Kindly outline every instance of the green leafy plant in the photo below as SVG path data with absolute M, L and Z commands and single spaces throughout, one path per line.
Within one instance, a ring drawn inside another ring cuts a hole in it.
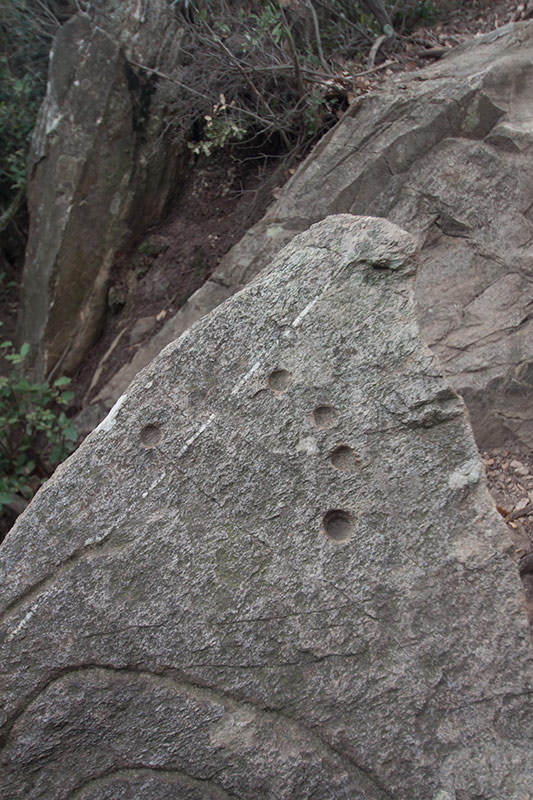
M 4 157 L 0 165 L 0 181 L 10 184 L 11 189 L 15 190 L 25 185 L 27 152 L 37 110 L 38 98 L 34 83 L 29 73 L 19 78 L 9 72 L 6 58 L 0 58 L 0 97 L 2 101 L 0 108 L 0 136 Z
M 40 96 L 40 90 L 29 73 L 19 77 L 11 72 L 6 57 L 0 57 L 0 148 L 2 155 L 0 162 L 0 230 L 7 228 L 16 215 L 24 200 L 26 184 L 26 167 L 29 145 Z
M 18 352 L 9 340 L 0 344 L 0 357 L 4 362 L 2 371 L 8 373 L 0 376 L 0 509 L 21 498 L 29 500 L 41 485 L 52 473 L 55 467 L 75 449 L 78 435 L 71 421 L 65 412 L 65 408 L 75 395 L 66 389 L 71 380 L 65 376 L 52 382 L 33 383 L 23 376 L 20 367 L 29 352 L 29 345 L 24 343 Z
M 198 142 L 189 142 L 188 146 L 196 155 L 203 154 L 209 157 L 214 150 L 224 148 L 228 143 L 241 140 L 246 134 L 246 128 L 241 127 L 228 113 L 228 107 L 224 95 L 220 94 L 218 103 L 213 106 L 212 113 L 204 117 L 205 124 L 204 131 L 204 138 Z
M 254 14 L 250 14 L 250 19 L 255 22 L 257 29 L 268 32 L 278 46 L 287 34 L 285 22 L 280 6 L 272 2 L 267 2 L 264 8 L 260 9 L 259 13 Z

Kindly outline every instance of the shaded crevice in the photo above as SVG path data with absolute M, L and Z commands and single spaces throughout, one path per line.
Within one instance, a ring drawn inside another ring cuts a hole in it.
M 356 607 L 355 602 L 351 602 L 344 605 L 317 609 L 309 611 L 295 612 L 289 612 L 283 615 L 275 615 L 264 617 L 242 618 L 216 623 L 221 627 L 232 625 L 236 625 L 252 623 L 261 623 L 265 622 L 283 620 L 295 617 L 309 616 L 313 615 L 339 611 L 348 608 L 352 608 Z
M 126 82 L 131 101 L 132 115 L 132 129 L 135 134 L 140 134 L 145 129 L 149 119 L 149 115 L 152 98 L 156 90 L 158 80 L 158 76 L 154 73 L 148 73 L 139 70 L 135 70 L 133 66 L 125 60 L 124 66 L 124 70 Z
M 133 765 L 119 769 L 114 769 L 104 773 L 100 776 L 88 780 L 76 787 L 66 796 L 66 800 L 78 800 L 86 789 L 97 788 L 104 788 L 118 779 L 133 777 L 140 777 L 154 773 L 160 776 L 169 778 L 173 782 L 185 783 L 192 789 L 204 789 L 206 784 L 210 783 L 224 770 L 219 770 L 205 778 L 193 777 L 188 773 L 181 770 L 142 764 L 143 765 Z M 215 783 L 212 788 L 218 795 L 221 800 L 232 798 L 240 800 L 241 796 L 225 790 Z
M 461 346 L 461 345 L 450 344 L 445 338 L 438 340 L 438 344 L 457 352 L 448 357 L 438 356 L 442 363 L 446 363 L 454 358 L 456 354 L 473 350 L 478 347 L 490 344 L 494 341 L 499 341 L 502 334 L 509 333 L 516 333 L 523 329 L 529 322 L 533 318 L 533 314 L 527 314 L 522 320 L 515 325 L 499 328 L 478 339 Z M 495 366 L 509 366 L 509 361 L 499 363 L 497 362 L 492 362 L 488 365 L 478 368 L 469 369 L 464 371 L 471 372 L 486 371 Z M 453 335 L 457 331 L 452 331 L 448 336 Z M 474 324 L 470 327 L 474 328 L 478 326 Z M 465 325 L 462 330 L 467 330 Z
M 486 697 L 484 697 L 469 701 L 463 704 L 450 708 L 450 713 L 454 713 L 471 707 L 477 705 L 485 703 L 489 703 L 502 698 L 506 699 L 510 699 L 533 696 L 533 689 L 522 692 L 515 693 L 513 692 L 507 692 L 499 693 Z

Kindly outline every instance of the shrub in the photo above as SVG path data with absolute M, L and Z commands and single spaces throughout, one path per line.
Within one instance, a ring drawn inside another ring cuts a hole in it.
M 366 55 L 382 30 L 390 35 L 389 41 L 381 47 L 380 56 L 384 61 L 397 45 L 390 25 L 381 26 L 379 21 L 393 16 L 399 32 L 419 21 L 426 20 L 436 14 L 433 0 L 258 0 L 174 0 L 171 4 L 180 18 L 183 34 L 180 46 L 182 58 L 176 85 L 174 124 L 188 140 L 194 154 L 208 155 L 231 144 L 236 152 L 255 146 L 268 154 L 305 152 L 335 123 L 357 91 L 354 76 L 367 69 Z
M 41 93 L 32 77 L 27 73 L 20 78 L 10 71 L 6 57 L 0 57 L 0 145 L 3 159 L 0 163 L 0 185 L 3 195 L 9 197 L 12 193 L 25 186 L 27 153 Z
M 74 397 L 73 392 L 64 389 L 70 382 L 70 378 L 60 377 L 53 382 L 33 383 L 23 376 L 20 367 L 29 351 L 29 345 L 24 344 L 17 353 L 10 341 L 4 341 L 0 346 L 0 353 L 4 375 L 0 376 L 0 511 L 21 497 L 29 500 L 41 485 L 52 473 L 55 467 L 75 449 L 78 435 L 71 421 L 65 413 L 65 407 Z
M 336 121 L 347 106 L 352 83 L 349 73 L 353 60 L 359 62 L 360 50 L 368 49 L 378 30 L 373 20 L 350 0 L 330 0 L 319 5 L 306 0 L 299 3 L 290 3 L 283 0 L 238 0 L 230 5 L 224 0 L 175 0 L 173 5 L 179 15 L 184 34 L 181 43 L 182 61 L 176 81 L 174 123 L 194 153 L 208 155 L 229 145 L 247 155 L 250 148 L 258 148 L 263 155 L 304 152 Z

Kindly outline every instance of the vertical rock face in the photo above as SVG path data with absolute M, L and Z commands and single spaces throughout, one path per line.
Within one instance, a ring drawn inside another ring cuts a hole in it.
M 79 13 L 61 29 L 51 50 L 47 94 L 40 111 L 32 143 L 29 178 L 30 229 L 24 274 L 18 339 L 31 343 L 37 374 L 45 374 L 62 358 L 62 369 L 70 370 L 79 364 L 97 334 L 104 314 L 108 273 L 117 250 L 148 225 L 158 220 L 171 193 L 175 190 L 183 159 L 181 145 L 173 144 L 165 131 L 164 111 L 169 97 L 169 84 L 137 65 L 172 73 L 179 54 L 179 31 L 165 0 L 151 0 L 142 4 L 130 0 L 119 4 L 97 2 L 87 14 Z
M 124 798 L 293 798 L 325 800 L 524 800 L 530 792 L 533 712 L 527 626 L 518 575 L 506 551 L 506 532 L 489 499 L 463 406 L 419 336 L 413 305 L 414 239 L 388 221 L 340 215 L 313 226 L 280 253 L 269 272 L 196 324 L 141 374 L 104 422 L 43 488 L 1 546 L 2 693 L 0 795 L 11 800 L 39 798 L 98 800 Z
M 533 171 L 533 130 L 530 111 L 533 100 L 533 22 L 514 26 L 480 37 L 431 68 L 393 78 L 379 91 L 355 103 L 332 132 L 322 140 L 284 189 L 280 198 L 225 258 L 215 276 L 193 296 L 184 309 L 157 336 L 171 342 L 189 323 L 219 302 L 221 284 L 228 294 L 254 278 L 296 234 L 329 214 L 344 212 L 385 216 L 417 237 L 421 245 L 421 260 L 417 286 L 417 303 L 424 337 L 439 357 L 449 379 L 467 402 L 479 446 L 496 445 L 512 434 L 533 448 L 533 328 L 531 299 L 533 287 Z M 131 368 L 126 368 L 98 397 L 110 406 L 131 378 L 132 367 L 141 367 L 140 353 Z

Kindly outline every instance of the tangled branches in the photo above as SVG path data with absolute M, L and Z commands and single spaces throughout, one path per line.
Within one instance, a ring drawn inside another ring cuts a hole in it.
M 234 2 L 230 5 L 223 0 L 193 4 L 175 3 L 181 14 L 186 31 L 182 47 L 182 65 L 175 100 L 175 117 L 188 137 L 193 152 L 207 154 L 230 143 L 260 147 L 267 152 L 304 151 L 333 124 L 347 106 L 353 79 L 353 61 L 360 60 L 360 51 L 368 48 L 376 34 L 375 23 L 354 4 L 345 0 L 272 0 L 268 2 Z

